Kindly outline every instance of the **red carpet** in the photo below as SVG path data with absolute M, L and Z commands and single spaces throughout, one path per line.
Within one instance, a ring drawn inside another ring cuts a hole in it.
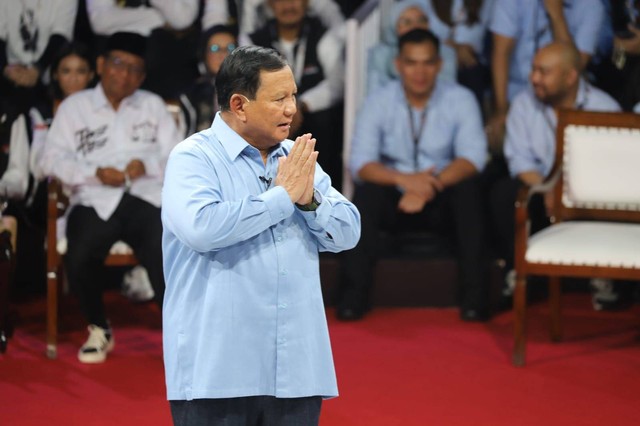
M 330 315 L 330 326 L 341 397 L 324 402 L 321 425 L 411 426 L 416 425 L 637 425 L 640 421 L 640 305 L 620 313 L 598 313 L 591 310 L 587 294 L 565 295 L 565 342 L 550 344 L 546 332 L 546 306 L 537 304 L 530 311 L 529 325 L 528 366 L 522 369 L 510 366 L 511 330 L 511 313 L 499 315 L 487 324 L 460 323 L 455 309 L 376 309 L 361 323 L 339 323 Z M 44 304 L 42 300 L 13 306 L 19 315 L 16 331 L 6 354 L 0 356 L 0 425 L 171 425 L 170 414 L 165 400 L 159 312 L 151 305 L 133 305 L 114 293 L 107 297 L 116 337 L 116 349 L 105 364 L 91 366 L 78 363 L 74 354 L 87 335 L 80 327 L 76 307 L 67 299 L 63 311 L 58 361 L 44 358 Z

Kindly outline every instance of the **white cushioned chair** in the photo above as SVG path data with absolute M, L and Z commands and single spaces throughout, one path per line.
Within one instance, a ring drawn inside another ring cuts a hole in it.
M 515 256 L 516 284 L 513 303 L 515 323 L 515 340 L 512 363 L 519 366 L 525 365 L 526 287 L 528 275 L 549 276 L 550 332 L 553 342 L 562 338 L 560 305 L 561 277 L 577 277 L 640 280 L 640 115 L 628 113 L 608 113 L 577 111 L 560 111 L 556 135 L 556 160 L 550 176 L 540 187 L 521 189 L 516 202 Z M 552 225 L 529 237 L 528 202 L 532 193 L 553 191 Z

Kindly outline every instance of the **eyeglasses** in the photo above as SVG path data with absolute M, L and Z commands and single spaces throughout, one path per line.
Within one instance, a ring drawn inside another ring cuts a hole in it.
M 124 71 L 126 70 L 132 74 L 139 76 L 145 73 L 145 70 L 143 66 L 139 66 L 128 63 L 121 58 L 112 56 L 106 58 L 113 68 L 119 71 Z
M 216 44 L 212 44 L 209 48 L 209 52 L 214 53 L 222 52 L 226 49 L 227 53 L 231 53 L 236 47 L 236 45 L 232 43 L 227 44 L 229 45 L 223 46 Z

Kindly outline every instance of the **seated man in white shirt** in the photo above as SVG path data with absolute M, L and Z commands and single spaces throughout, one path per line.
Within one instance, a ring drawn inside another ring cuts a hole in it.
M 131 33 L 116 33 L 108 39 L 106 52 L 96 60 L 100 82 L 95 88 L 76 93 L 63 101 L 51 126 L 45 146 L 43 169 L 46 174 L 55 176 L 71 189 L 70 207 L 67 224 L 68 251 L 65 257 L 65 266 L 70 286 L 77 294 L 89 326 L 90 337 L 78 352 L 79 361 L 87 363 L 103 362 L 114 345 L 114 340 L 105 311 L 102 295 L 101 269 L 111 247 L 116 241 L 121 240 L 129 244 L 148 273 L 158 305 L 162 304 L 164 289 L 162 268 L 160 206 L 163 171 L 169 152 L 180 139 L 175 123 L 161 98 L 139 88 L 145 77 L 144 57 L 146 44 L 144 36 Z

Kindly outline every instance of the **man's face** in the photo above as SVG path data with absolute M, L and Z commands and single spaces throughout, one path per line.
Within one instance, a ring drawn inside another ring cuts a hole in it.
M 549 105 L 554 105 L 565 97 L 571 84 L 570 74 L 570 70 L 566 63 L 563 63 L 560 56 L 549 51 L 541 50 L 534 58 L 530 78 L 536 98 L 542 102 Z
M 267 149 L 279 143 L 288 137 L 290 127 L 293 117 L 297 110 L 295 97 L 297 90 L 292 70 L 288 66 L 278 71 L 260 71 L 260 85 L 254 100 L 247 101 L 244 107 L 247 119 L 244 136 L 253 146 L 259 149 Z
M 269 0 L 269 3 L 273 11 L 275 17 L 279 24 L 287 26 L 298 25 L 303 19 L 306 13 L 308 2 L 308 0 Z
M 144 80 L 145 76 L 144 59 L 136 55 L 123 51 L 117 50 L 113 50 L 105 57 L 98 57 L 97 68 L 98 73 L 101 77 L 101 82 L 106 96 L 112 101 L 118 102 L 131 95 L 138 89 Z
M 428 96 L 433 89 L 436 79 L 441 67 L 441 60 L 436 51 L 435 46 L 429 42 L 423 42 L 419 43 L 405 43 L 396 60 L 396 66 L 403 84 L 404 89 L 409 95 L 416 96 Z

